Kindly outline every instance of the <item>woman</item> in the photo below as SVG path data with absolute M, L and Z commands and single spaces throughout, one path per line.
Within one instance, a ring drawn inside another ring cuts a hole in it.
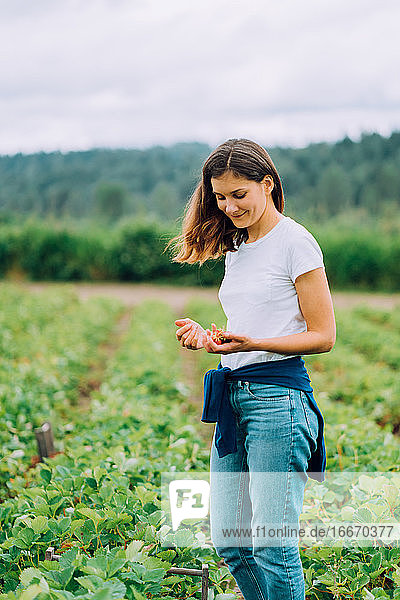
M 313 396 L 309 378 L 301 355 L 328 352 L 334 347 L 336 333 L 334 312 L 320 247 L 312 235 L 301 225 L 283 213 L 284 201 L 281 181 L 269 154 L 255 142 L 245 139 L 230 139 L 216 148 L 204 163 L 201 180 L 188 204 L 183 222 L 183 233 L 175 239 L 180 250 L 174 258 L 175 262 L 202 263 L 225 254 L 225 273 L 218 295 L 227 318 L 224 344 L 216 344 L 212 337 L 217 327 L 212 323 L 212 332 L 189 318 L 178 319 L 176 335 L 183 347 L 222 355 L 220 365 L 204 375 L 205 396 L 202 422 L 216 422 L 210 457 L 210 510 L 211 538 L 217 553 L 224 558 L 246 600 L 305 600 L 305 586 L 297 538 L 282 534 L 284 525 L 298 526 L 302 509 L 307 472 L 314 471 L 314 478 L 323 481 L 326 461 L 323 434 L 323 418 Z

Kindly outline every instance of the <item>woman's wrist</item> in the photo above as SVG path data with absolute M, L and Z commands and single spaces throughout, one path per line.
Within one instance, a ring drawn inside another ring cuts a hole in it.
M 252 338 L 250 338 L 249 347 L 248 351 L 266 351 L 265 346 L 266 339 Z

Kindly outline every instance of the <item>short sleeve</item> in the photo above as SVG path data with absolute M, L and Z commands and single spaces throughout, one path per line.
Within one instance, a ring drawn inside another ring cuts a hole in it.
M 296 232 L 289 238 L 288 259 L 288 271 L 293 284 L 299 275 L 320 267 L 324 267 L 323 254 L 321 249 L 318 243 L 309 231 L 305 230 Z

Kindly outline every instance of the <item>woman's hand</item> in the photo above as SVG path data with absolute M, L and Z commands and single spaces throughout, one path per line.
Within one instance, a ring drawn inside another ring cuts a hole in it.
M 221 354 L 228 354 L 238 352 L 247 352 L 253 350 L 253 338 L 247 336 L 234 334 L 230 332 L 224 332 L 224 337 L 229 339 L 231 341 L 220 344 L 217 344 L 213 341 L 211 335 L 217 330 L 216 325 L 212 322 L 212 333 L 208 328 L 206 331 L 206 335 L 204 345 L 205 350 L 210 353 Z
M 204 348 L 204 342 L 206 338 L 205 330 L 196 322 L 191 319 L 187 318 L 175 320 L 176 325 L 181 326 L 176 332 L 176 337 L 180 342 L 182 346 L 192 350 L 196 350 Z

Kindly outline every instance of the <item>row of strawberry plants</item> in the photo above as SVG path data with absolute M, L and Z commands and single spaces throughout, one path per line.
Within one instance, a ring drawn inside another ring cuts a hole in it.
M 338 410 L 343 410 L 344 405 L 350 406 L 357 414 L 382 426 L 388 424 L 392 432 L 398 434 L 400 422 L 400 409 L 398 401 L 400 390 L 400 383 L 397 372 L 383 364 L 376 364 L 372 366 L 365 356 L 354 351 L 346 345 L 338 343 L 329 355 L 308 357 L 308 362 L 313 370 L 313 379 L 320 394 L 324 395 L 337 405 Z
M 365 375 L 370 377 L 374 370 L 367 367 L 366 357 L 352 350 L 338 338 L 335 348 L 328 354 L 303 356 L 315 390 L 315 396 L 324 416 L 328 475 L 326 483 L 313 483 L 313 490 L 318 486 L 317 493 L 318 502 L 312 503 L 312 510 L 304 510 L 303 517 L 320 518 L 323 523 L 347 518 L 374 521 L 386 513 L 395 520 L 400 520 L 400 491 L 385 478 L 385 472 L 399 472 L 400 445 L 397 437 L 392 434 L 390 423 L 380 428 L 362 407 L 362 397 L 358 403 L 351 403 L 352 390 L 348 394 L 347 403 L 337 402 L 341 381 L 337 381 L 335 372 L 342 368 L 346 384 L 353 386 L 352 378 L 358 378 L 361 364 Z M 361 599 L 370 598 L 400 598 L 400 549 L 397 542 L 393 547 L 322 547 L 300 548 L 303 565 L 305 571 L 307 598 L 322 600 L 333 597 Z M 209 328 L 212 322 L 225 329 L 226 321 L 220 305 L 193 300 L 187 304 L 184 316 L 189 316 Z M 366 484 L 361 473 L 360 481 L 350 488 L 346 476 L 355 472 L 371 472 L 372 486 L 376 481 L 372 475 L 381 472 L 382 478 L 374 491 L 362 489 Z M 200 382 L 205 371 L 216 366 L 220 357 L 196 350 L 197 362 L 197 375 Z M 342 474 L 333 494 L 329 472 Z M 394 386 L 393 371 L 390 367 L 378 367 L 385 372 L 389 381 Z M 392 496 L 385 495 L 388 488 Z M 349 503 L 353 506 L 350 516 Z M 381 510 L 376 514 L 377 507 Z
M 45 593 L 51 599 L 122 598 L 141 600 L 149 598 L 176 598 L 200 595 L 201 581 L 193 576 L 167 575 L 171 567 L 200 567 L 203 562 L 209 562 L 213 591 L 223 593 L 232 581 L 228 569 L 216 567 L 218 558 L 200 528 L 196 535 L 184 528 L 173 533 L 161 508 L 160 485 L 162 472 L 208 470 L 208 455 L 196 430 L 194 410 L 187 401 L 189 390 L 182 382 L 181 366 L 175 336 L 174 315 L 164 304 L 153 301 L 135 308 L 130 328 L 104 374 L 103 384 L 92 394 L 90 411 L 84 416 L 70 414 L 69 431 L 64 440 L 64 452 L 49 460 L 33 474 L 28 489 L 16 477 L 11 488 L 16 497 L 0 505 L 0 516 L 2 520 L 0 566 L 4 593 L 0 598 L 23 598 L 25 594 Z M 61 556 L 59 563 L 44 560 L 44 550 L 52 545 Z
M 348 345 L 354 350 L 366 356 L 372 366 L 376 364 L 384 364 L 394 369 L 400 368 L 400 331 L 393 328 L 388 328 L 365 319 L 357 310 L 348 311 L 342 310 L 336 310 L 337 324 L 337 336 L 340 337 L 342 343 Z
M 367 305 L 368 304 L 360 304 L 354 308 L 353 313 L 375 324 L 383 325 L 387 329 L 391 329 L 400 332 L 400 304 L 398 304 L 392 309 L 385 309 L 381 308 L 377 309 Z
M 62 438 L 65 432 L 65 417 L 77 402 L 80 388 L 84 385 L 91 366 L 96 360 L 99 344 L 107 338 L 122 307 L 121 303 L 114 300 L 99 298 L 81 303 L 72 290 L 55 290 L 32 294 L 14 284 L 2 284 L 0 299 L 0 343 L 1 347 L 0 364 L 0 500 L 9 494 L 9 479 L 15 477 L 18 472 L 26 470 L 30 458 L 37 453 L 34 429 L 47 420 L 51 422 L 56 438 Z
M 388 316 L 388 311 L 381 311 L 360 305 L 350 311 L 336 310 L 338 328 L 337 342 L 334 349 L 327 355 L 320 356 L 316 355 L 309 357 L 309 363 L 313 366 L 314 379 L 318 387 L 326 393 L 332 401 L 343 402 L 354 407 L 359 415 L 363 415 L 381 425 L 389 424 L 393 433 L 398 433 L 400 426 L 400 407 L 398 401 L 400 390 L 400 383 L 395 366 L 399 357 L 400 333 L 392 325 L 396 318 L 397 310 Z

